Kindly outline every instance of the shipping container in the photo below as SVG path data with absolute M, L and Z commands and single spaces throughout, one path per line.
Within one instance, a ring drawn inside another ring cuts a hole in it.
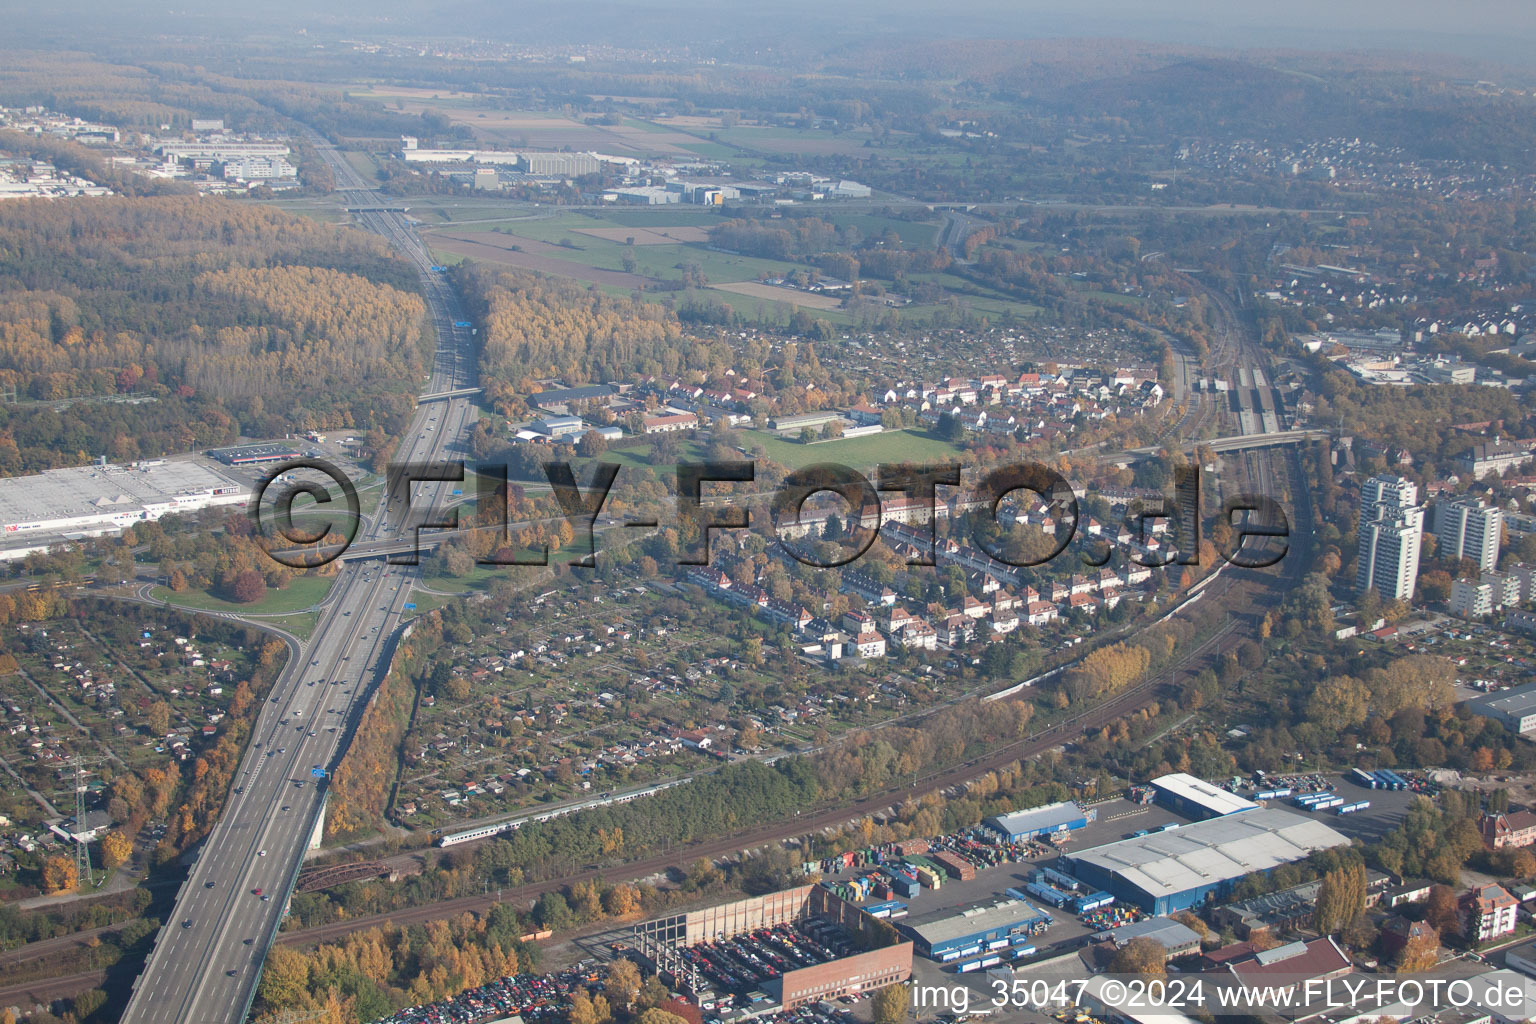
M 934 861 L 941 865 L 952 878 L 959 880 L 972 880 L 975 876 L 974 866 L 956 854 L 948 851 L 943 851 L 933 855 Z

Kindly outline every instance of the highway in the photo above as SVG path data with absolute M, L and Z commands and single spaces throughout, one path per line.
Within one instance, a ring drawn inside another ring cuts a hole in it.
M 377 561 L 344 561 L 312 638 L 299 646 L 289 639 L 290 659 L 263 706 L 221 817 L 204 843 L 120 1019 L 127 1024 L 236 1024 L 244 1019 L 254 997 L 264 957 L 273 940 L 305 852 L 321 824 L 326 788 L 313 769 L 332 770 L 340 759 L 351 728 L 387 666 L 419 568 Z M 396 451 L 395 461 L 431 462 L 464 457 L 463 445 L 477 413 L 461 390 L 474 386 L 474 338 L 455 294 L 431 267 L 429 255 L 401 213 L 356 212 L 357 226 L 385 237 L 398 253 L 419 266 L 438 345 L 423 394 L 452 396 L 419 406 Z M 353 209 L 384 206 L 339 154 L 315 134 L 310 137 L 332 169 L 341 201 Z M 387 513 L 362 526 L 356 541 L 382 551 L 406 536 L 404 494 L 386 498 Z M 422 483 L 411 500 L 415 520 L 422 505 L 443 504 L 454 483 Z

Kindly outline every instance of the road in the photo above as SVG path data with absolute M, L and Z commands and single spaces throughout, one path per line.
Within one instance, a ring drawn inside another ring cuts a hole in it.
M 310 641 L 287 640 L 291 658 L 264 704 L 222 814 L 203 845 L 121 1017 L 125 1024 L 240 1022 L 253 1000 L 265 954 L 276 934 L 293 883 L 324 812 L 325 791 L 312 769 L 334 769 L 404 626 L 402 613 L 420 568 L 364 561 L 343 563 Z M 386 237 L 398 253 L 419 266 L 438 345 L 424 395 L 473 386 L 474 339 L 455 294 L 431 267 L 429 255 L 400 213 L 364 211 L 355 215 L 359 226 Z M 459 457 L 476 413 L 467 398 L 458 397 L 419 406 L 395 458 L 424 463 Z M 384 206 L 334 150 L 316 135 L 311 139 L 332 168 L 342 202 L 351 207 Z M 401 526 L 406 506 L 403 493 L 385 498 L 386 514 L 360 528 L 358 543 L 382 545 L 411 533 Z M 455 483 L 420 484 L 410 500 L 416 507 L 445 500 Z

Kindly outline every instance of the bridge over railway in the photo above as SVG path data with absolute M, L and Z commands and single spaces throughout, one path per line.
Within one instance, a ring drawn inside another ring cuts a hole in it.
M 1293 429 L 1289 430 L 1254 434 L 1236 435 L 1183 444 L 1186 451 L 1192 451 L 1197 447 L 1205 447 L 1218 454 L 1236 451 L 1298 444 L 1331 439 L 1331 431 L 1319 429 Z M 1134 463 L 1155 456 L 1167 448 L 1163 444 L 1132 449 L 1103 453 L 1101 457 L 1107 461 L 1114 462 Z
M 296 892 L 311 892 L 352 881 L 380 877 L 392 874 L 392 869 L 387 865 L 379 861 L 364 861 L 337 865 L 305 871 L 298 878 L 295 884 Z

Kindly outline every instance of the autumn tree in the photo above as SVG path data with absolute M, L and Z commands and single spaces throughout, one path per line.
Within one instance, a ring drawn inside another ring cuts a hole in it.
M 1451 887 L 1444 885 L 1436 885 L 1431 888 L 1426 902 L 1424 920 L 1442 936 L 1459 934 L 1461 930 L 1460 925 L 1460 915 L 1455 891 Z
M 636 965 L 630 960 L 621 958 L 612 962 L 604 987 L 604 993 L 607 997 L 610 1005 L 627 1011 L 634 1003 L 639 994 L 642 984 L 642 978 Z
M 875 1024 L 899 1024 L 909 1018 L 911 1003 L 908 983 L 899 983 L 880 988 L 872 995 L 872 1010 Z
M 689 1024 L 684 1018 L 658 1007 L 644 1010 L 637 1019 L 639 1024 Z
M 163 701 L 157 701 L 151 704 L 146 713 L 146 724 L 152 734 L 158 737 L 166 735 L 170 730 L 170 716 L 171 710 L 168 704 Z
M 1109 968 L 1110 973 L 1136 975 L 1146 977 L 1163 976 L 1166 972 L 1166 948 L 1152 937 L 1142 936 L 1134 938 L 1118 949 L 1111 961 Z
M 56 854 L 48 857 L 44 860 L 41 873 L 44 891 L 50 894 L 72 891 L 77 887 L 79 880 L 76 864 L 71 858 Z
M 1333 933 L 1352 921 L 1365 910 L 1366 902 L 1366 878 L 1363 864 L 1351 864 L 1326 873 L 1320 885 L 1313 916 L 1313 926 L 1319 933 L 1326 934 Z
M 234 575 L 228 584 L 227 591 L 230 599 L 237 603 L 247 604 L 256 602 L 264 596 L 267 590 L 267 586 L 262 574 L 254 569 L 246 569 Z
M 1432 969 L 1438 962 L 1439 943 L 1434 933 L 1418 934 L 1411 937 L 1401 952 L 1396 969 L 1400 973 L 1416 973 Z
M 109 869 L 115 868 L 126 862 L 132 853 L 132 843 L 122 831 L 113 829 L 103 836 L 100 842 L 100 846 L 103 865 Z

